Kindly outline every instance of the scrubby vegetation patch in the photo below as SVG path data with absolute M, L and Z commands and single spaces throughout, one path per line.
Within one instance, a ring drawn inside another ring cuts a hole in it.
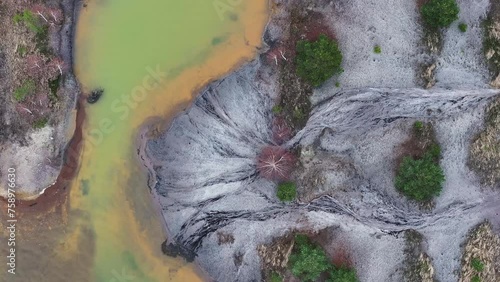
M 403 194 L 409 198 L 418 202 L 427 203 L 440 194 L 445 177 L 439 163 L 441 152 L 440 148 L 435 138 L 434 131 L 431 124 L 416 121 L 413 126 L 413 131 L 411 139 L 402 145 L 408 150 L 409 155 L 404 156 L 398 168 L 395 180 L 395 187 Z
M 469 159 L 468 164 L 480 177 L 483 184 L 498 188 L 500 184 L 500 103 L 500 99 L 496 99 L 486 110 L 485 123 L 485 129 L 475 137 L 470 147 Z
M 306 235 L 295 235 L 295 246 L 289 261 L 290 268 L 293 275 L 301 279 L 301 281 L 315 281 L 323 274 L 328 274 L 328 278 L 327 281 L 357 282 L 358 281 L 356 273 L 354 269 L 345 266 L 337 267 L 332 265 L 324 250 L 319 245 L 312 243 Z
M 318 40 L 312 42 L 304 40 L 302 40 L 297 43 L 296 56 L 297 74 L 313 86 L 317 87 L 321 85 L 332 76 L 340 73 L 343 71 L 341 67 L 342 59 L 342 55 L 337 43 L 323 34 L 320 35 Z

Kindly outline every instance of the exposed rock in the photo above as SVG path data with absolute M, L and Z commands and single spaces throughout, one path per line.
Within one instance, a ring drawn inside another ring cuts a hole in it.
M 180 245 L 173 243 L 168 243 L 168 239 L 162 243 L 161 248 L 163 253 L 168 256 L 175 257 L 180 256 L 184 258 L 188 262 L 193 262 L 196 256 L 196 253 L 195 253 L 181 245 Z
M 230 244 L 234 243 L 234 236 L 231 234 L 220 231 L 218 233 L 217 231 L 218 241 L 219 245 L 226 244 Z
M 425 36 L 424 39 L 426 46 L 430 52 L 436 54 L 440 52 L 442 48 L 443 43 L 442 40 L 442 36 L 439 31 L 433 31 L 428 31 Z
M 87 97 L 87 101 L 89 104 L 93 104 L 97 102 L 101 97 L 103 95 L 104 91 L 102 88 L 98 88 L 98 89 L 93 90 L 89 96 Z
M 301 160 L 302 166 L 297 170 L 295 174 L 298 181 L 297 189 L 298 195 L 298 199 L 304 202 L 308 202 L 323 195 L 335 195 L 340 193 L 344 193 L 352 191 L 359 185 L 360 180 L 352 163 L 341 157 L 332 155 L 321 151 L 316 153 L 311 145 L 305 148 L 307 149 L 301 151 Z
M 498 88 L 496 89 L 500 88 L 500 73 L 490 84 L 493 88 Z
M 424 239 L 423 235 L 418 232 L 414 230 L 405 231 L 406 246 L 405 249 L 405 269 L 404 282 L 435 282 L 434 273 L 435 272 L 430 258 L 425 252 L 424 243 Z
M 285 237 L 277 239 L 268 245 L 263 244 L 258 246 L 258 253 L 261 258 L 262 264 L 263 269 L 277 271 L 281 271 L 287 267 L 289 257 L 292 251 L 294 245 L 294 241 L 292 236 L 285 236 Z
M 469 159 L 469 164 L 480 176 L 483 183 L 492 186 L 498 186 L 500 183 L 500 99 L 497 99 L 495 102 L 491 103 L 486 110 L 485 127 L 484 131 L 477 135 L 470 148 Z
M 434 74 L 436 67 L 436 63 L 434 63 L 424 68 L 424 70 L 421 76 L 424 81 L 425 87 L 425 89 L 428 89 L 432 87 L 436 84 L 436 80 Z

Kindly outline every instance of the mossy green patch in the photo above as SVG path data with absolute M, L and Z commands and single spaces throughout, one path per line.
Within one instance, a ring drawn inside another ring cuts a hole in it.
M 35 88 L 36 90 L 35 82 L 32 80 L 25 80 L 22 85 L 16 89 L 15 90 L 13 94 L 14 99 L 18 102 L 22 102 L 30 95 L 34 94 Z

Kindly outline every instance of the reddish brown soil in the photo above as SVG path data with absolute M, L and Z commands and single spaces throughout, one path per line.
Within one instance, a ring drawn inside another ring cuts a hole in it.
M 417 0 L 417 8 L 420 10 L 421 7 L 428 2 L 430 1 L 428 0 Z

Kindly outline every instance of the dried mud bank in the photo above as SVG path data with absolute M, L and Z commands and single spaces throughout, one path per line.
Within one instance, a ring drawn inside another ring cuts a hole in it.
M 19 3 L 12 1 L 2 2 L 3 24 L 7 40 L 2 41 L 0 52 L 2 60 L 2 72 L 0 77 L 5 95 L 3 95 L 1 123 L 4 135 L 0 142 L 0 188 L 0 196 L 5 196 L 7 192 L 6 170 L 11 167 L 16 168 L 17 180 L 17 199 L 35 199 L 45 189 L 55 184 L 65 164 L 65 155 L 72 154 L 68 158 L 74 161 L 78 152 L 73 147 L 72 152 L 67 152 L 76 129 L 76 106 L 80 88 L 72 70 L 73 37 L 80 1 L 64 0 L 54 0 L 41 3 L 36 1 Z M 14 15 L 29 8 L 53 15 L 49 20 L 46 42 L 51 51 L 40 49 L 38 40 L 35 48 L 31 46 L 33 38 L 22 25 L 13 23 Z M 26 71 L 31 71 L 30 75 L 35 81 L 37 95 L 29 96 L 25 102 L 17 102 L 12 98 L 12 94 L 21 82 Z M 58 80 L 59 87 L 53 90 L 47 80 L 46 74 L 55 62 L 60 62 L 55 71 L 64 73 Z M 27 55 L 20 53 L 20 48 L 25 51 Z M 40 70 L 35 72 L 35 67 Z
M 486 110 L 497 99 L 499 92 L 488 88 L 487 82 L 454 85 L 455 77 L 444 74 L 431 90 L 418 89 L 416 78 L 420 55 L 416 3 L 393 1 L 369 5 L 364 1 L 313 1 L 309 2 L 273 1 L 273 15 L 264 36 L 267 45 L 260 57 L 226 77 L 206 87 L 187 110 L 176 117 L 169 128 L 146 142 L 140 153 L 150 170 L 150 186 L 157 196 L 169 235 L 166 245 L 177 253 L 194 259 L 214 281 L 262 281 L 262 266 L 281 267 L 286 261 L 289 245 L 274 246 L 279 238 L 285 238 L 294 232 L 314 233 L 329 230 L 320 243 L 334 259 L 339 250 L 347 254 L 361 281 L 431 281 L 454 282 L 459 279 L 463 250 L 461 246 L 468 238 L 469 230 L 486 219 L 498 230 L 499 226 L 500 191 L 481 184 L 481 177 L 469 168 L 469 151 L 476 135 L 485 127 Z M 263 147 L 275 145 L 272 129 L 274 115 L 272 109 L 282 88 L 276 62 L 267 58 L 277 44 L 287 42 L 289 7 L 300 4 L 305 12 L 322 13 L 333 31 L 345 56 L 344 73 L 314 91 L 311 98 L 312 108 L 307 124 L 283 147 L 299 150 L 299 168 L 292 176 L 298 183 L 299 199 L 286 205 L 276 197 L 276 184 L 260 177 L 256 167 L 256 160 Z M 413 124 L 417 119 L 432 124 L 436 139 L 442 149 L 441 163 L 446 179 L 441 196 L 434 200 L 434 209 L 424 210 L 417 204 L 409 201 L 396 191 L 393 182 L 401 145 L 411 137 Z M 387 43 L 388 55 L 377 58 L 366 45 Z M 422 235 L 421 240 L 409 246 L 406 234 L 410 229 Z M 428 265 L 427 269 L 414 269 L 413 273 L 417 280 L 410 280 L 411 265 Z M 402 29 L 403 23 L 416 28 L 415 33 L 407 28 Z M 403 261 L 403 257 L 410 252 L 416 254 Z M 393 8 L 402 13 L 386 14 Z M 340 81 L 341 87 L 332 87 L 336 80 Z M 479 75 L 466 65 L 472 76 Z

